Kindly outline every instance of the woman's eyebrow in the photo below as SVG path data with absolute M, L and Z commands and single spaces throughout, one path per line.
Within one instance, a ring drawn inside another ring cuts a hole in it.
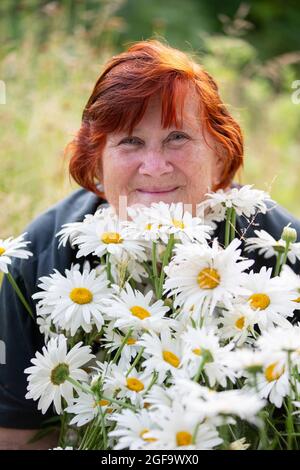
M 186 126 L 185 126 L 178 128 L 174 127 L 168 128 L 163 129 L 163 130 L 171 132 L 182 131 L 188 132 L 190 129 Z M 145 130 L 141 128 L 134 128 L 131 134 L 129 135 L 133 135 L 137 132 L 142 132 Z M 124 133 L 126 133 L 125 130 Z M 130 134 L 128 133 L 127 133 L 128 135 Z

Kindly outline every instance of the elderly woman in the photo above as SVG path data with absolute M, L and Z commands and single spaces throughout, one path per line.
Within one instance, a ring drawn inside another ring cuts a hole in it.
M 63 224 L 82 220 L 85 214 L 92 213 L 102 204 L 110 204 L 119 212 L 121 199 L 131 206 L 136 203 L 147 205 L 157 201 L 188 203 L 195 214 L 196 204 L 204 200 L 206 192 L 230 188 L 234 176 L 243 163 L 243 140 L 240 127 L 229 113 L 221 99 L 214 79 L 199 65 L 182 52 L 154 40 L 138 42 L 110 60 L 98 80 L 84 110 L 81 128 L 68 149 L 71 153 L 70 173 L 77 183 L 82 187 L 38 217 L 26 229 L 34 256 L 27 261 L 15 260 L 11 266 L 11 272 L 33 309 L 32 294 L 37 291 L 37 283 L 40 276 L 48 275 L 55 268 L 62 272 L 77 260 L 75 251 L 71 247 L 58 250 L 58 241 L 55 235 Z M 0 388 L 0 439 L 2 448 L 48 448 L 54 444 L 53 437 L 44 439 L 35 444 L 26 445 L 28 438 L 35 433 L 45 418 L 37 409 L 35 401 L 25 399 L 26 389 L 26 378 L 23 370 L 29 366 L 30 360 L 43 345 L 43 338 L 37 325 L 27 313 L 8 282 L 4 279 L 0 301 L 0 324 L 1 338 L 6 343 L 6 365 L 1 365 Z M 289 221 L 300 234 L 300 223 L 280 207 L 276 206 L 264 215 L 260 214 L 255 221 L 276 238 L 280 238 L 282 229 Z M 253 229 L 245 219 L 237 218 L 237 232 L 252 236 Z M 220 223 L 214 234 L 222 242 L 224 238 L 224 224 Z M 255 269 L 260 268 L 259 259 L 255 259 Z

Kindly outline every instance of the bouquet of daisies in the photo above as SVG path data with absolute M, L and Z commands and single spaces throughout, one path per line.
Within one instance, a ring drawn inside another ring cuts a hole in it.
M 28 376 L 28 391 L 26 398 L 35 400 L 43 414 L 52 406 L 59 417 L 60 429 L 59 448 L 88 449 L 201 449 L 297 449 L 300 444 L 299 398 L 300 348 L 300 326 L 294 321 L 300 289 L 300 278 L 285 262 L 295 263 L 300 257 L 300 243 L 296 243 L 297 233 L 289 226 L 285 227 L 279 241 L 263 230 L 255 230 L 256 237 L 246 239 L 243 254 L 240 239 L 236 232 L 236 215 L 248 218 L 258 213 L 267 211 L 269 196 L 264 192 L 246 186 L 207 195 L 207 199 L 197 207 L 197 217 L 185 210 L 183 205 L 158 203 L 146 208 L 128 208 L 128 220 L 120 220 L 111 207 L 100 209 L 80 222 L 66 224 L 59 233 L 61 250 L 69 242 L 83 261 L 62 272 L 55 271 L 39 279 L 38 290 L 32 297 L 36 302 L 36 319 L 45 338 L 45 347 L 32 360 L 32 365 L 24 371 Z M 26 308 L 31 311 L 8 269 L 11 256 L 30 257 L 24 233 L 19 239 L 0 241 L 0 269 L 6 273 Z M 254 261 L 244 255 L 254 250 L 264 258 L 274 257 L 274 269 L 265 266 L 257 273 L 251 269 Z M 225 244 L 212 236 L 217 223 L 225 220 Z

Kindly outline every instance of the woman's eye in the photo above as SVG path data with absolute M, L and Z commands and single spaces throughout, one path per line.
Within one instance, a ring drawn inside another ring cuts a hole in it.
M 140 140 L 137 139 L 133 137 L 129 137 L 124 139 L 119 143 L 121 144 L 138 145 L 141 143 Z
M 186 139 L 187 138 L 184 134 L 178 133 L 174 134 L 172 134 L 169 138 L 169 140 L 172 140 L 179 141 L 183 139 Z

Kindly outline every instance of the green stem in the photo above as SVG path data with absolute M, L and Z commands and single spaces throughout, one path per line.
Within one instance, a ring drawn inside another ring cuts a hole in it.
M 63 413 L 61 417 L 61 424 L 60 429 L 58 442 L 58 446 L 62 447 L 63 449 L 65 446 L 65 437 L 66 423 L 66 419 L 67 415 L 65 411 L 63 411 Z
M 7 278 L 11 284 L 20 300 L 32 318 L 34 319 L 33 313 L 29 305 L 21 291 L 13 277 L 9 271 L 6 274 Z
M 231 220 L 232 208 L 227 208 L 226 211 L 226 216 L 225 233 L 225 249 L 229 244 L 230 235 L 230 231 L 231 225 L 230 227 Z
M 158 378 L 158 374 L 155 370 L 153 373 L 152 379 L 149 385 L 145 391 L 144 394 L 145 396 L 148 392 L 156 382 Z
M 86 387 L 75 379 L 74 379 L 70 376 L 65 379 L 73 385 L 79 388 L 84 392 L 89 394 L 94 395 L 91 389 L 90 389 Z
M 230 243 L 235 238 L 236 220 L 236 212 L 234 208 L 231 209 L 231 210 L 230 233 Z
M 288 352 L 288 363 L 289 383 L 290 387 L 289 394 L 287 398 L 287 411 L 286 426 L 288 435 L 287 438 L 287 446 L 288 450 L 292 450 L 293 448 L 293 433 L 295 432 L 293 422 L 292 411 L 293 413 L 292 398 L 292 382 L 291 384 L 292 376 L 291 352 Z
M 206 357 L 205 353 L 203 353 L 202 360 L 200 363 L 198 370 L 193 380 L 198 383 L 200 377 L 205 365 L 206 361 Z
M 103 439 L 103 444 L 105 451 L 107 448 L 107 436 L 105 426 L 105 417 L 103 411 L 102 412 L 102 407 L 100 407 L 101 420 L 101 424 Z
M 124 338 L 122 343 L 118 349 L 116 354 L 114 358 L 113 359 L 112 363 L 115 364 L 119 358 L 121 354 L 123 349 L 127 343 L 127 341 L 131 334 L 133 330 L 131 327 Z
M 164 267 L 168 264 L 170 259 L 174 244 L 174 234 L 171 234 L 165 251 L 164 253 L 162 266 L 159 280 L 158 289 L 158 298 L 161 299 L 162 295 L 163 286 L 165 275 L 164 271 Z
M 92 428 L 92 423 L 90 422 L 87 426 L 85 430 L 84 434 L 81 440 L 80 444 L 78 448 L 78 450 L 84 450 L 85 448 L 86 443 L 90 434 L 90 432 Z
M 276 264 L 274 272 L 274 277 L 278 276 L 279 275 L 281 263 L 282 253 L 278 252 L 277 255 Z
M 280 442 L 280 438 L 283 442 L 283 444 L 287 446 L 287 442 L 286 441 L 283 437 L 283 434 L 276 429 L 276 428 L 270 420 L 266 417 L 265 419 L 269 426 L 274 432 L 275 433 L 277 438 L 278 438 L 279 445 L 281 445 Z
M 101 399 L 106 400 L 110 402 L 118 405 L 119 406 L 131 409 L 132 411 L 136 411 L 136 408 L 133 406 L 123 401 L 114 399 L 109 397 L 106 397 L 104 394 L 103 396 L 102 394 Z
M 285 250 L 283 254 L 281 264 L 280 262 L 279 273 L 280 274 L 282 268 L 286 263 L 289 249 L 290 241 L 287 241 L 286 243 Z
M 197 435 L 199 428 L 201 424 L 200 422 L 198 423 L 197 424 L 194 430 L 192 438 L 192 443 L 194 444 L 196 443 Z
M 114 281 L 111 273 L 111 266 L 110 257 L 109 253 L 107 253 L 106 260 L 106 265 L 107 277 L 109 281 L 111 284 L 115 282 Z
M 142 356 L 142 355 L 144 351 L 145 347 L 142 347 L 141 349 L 135 358 L 133 362 L 133 363 L 130 368 L 126 374 L 126 377 L 128 377 L 133 368 L 134 368 L 139 361 Z
M 153 277 L 155 292 L 157 299 L 158 297 L 158 280 L 157 261 L 157 246 L 156 242 L 153 242 L 152 245 L 152 263 Z

